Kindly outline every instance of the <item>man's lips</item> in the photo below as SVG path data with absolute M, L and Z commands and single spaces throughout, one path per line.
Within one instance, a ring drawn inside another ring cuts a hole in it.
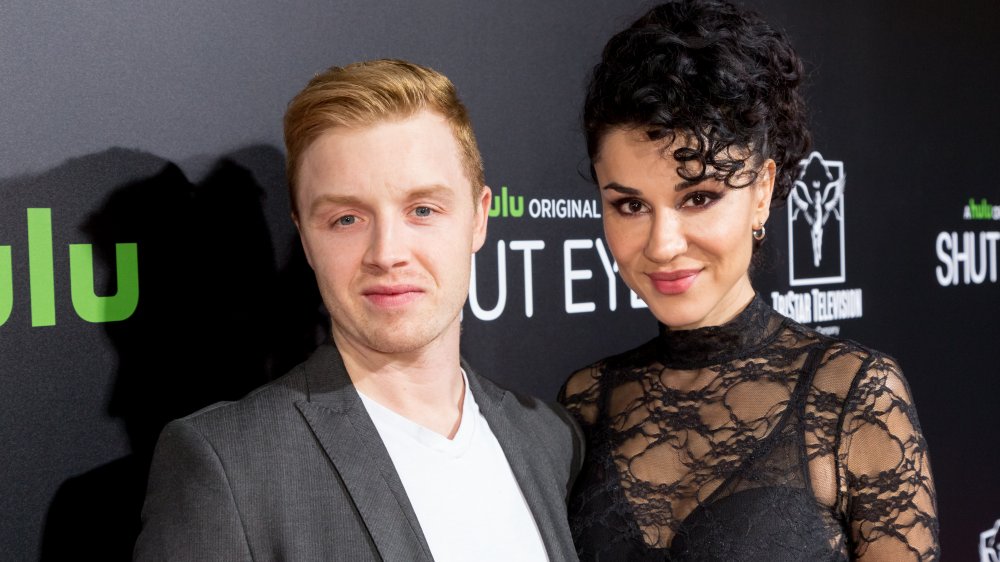
M 425 292 L 419 286 L 399 284 L 401 285 L 380 285 L 367 288 L 362 291 L 362 295 L 371 303 L 377 306 L 390 307 L 406 304 L 418 298 Z
M 679 294 L 688 290 L 694 283 L 701 271 L 700 269 L 686 269 L 666 272 L 659 272 L 647 273 L 655 289 L 662 294 L 671 295 Z

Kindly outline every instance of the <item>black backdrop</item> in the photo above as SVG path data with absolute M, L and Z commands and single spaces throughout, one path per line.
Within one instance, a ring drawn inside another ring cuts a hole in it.
M 408 58 L 444 71 L 455 81 L 472 114 L 498 205 L 487 244 L 477 257 L 474 298 L 465 308 L 463 350 L 478 370 L 509 386 L 551 398 L 570 370 L 653 335 L 656 324 L 613 273 L 594 206 L 578 122 L 584 80 L 605 39 L 648 7 L 646 2 L 513 2 L 460 5 L 448 2 L 270 2 L 148 3 L 101 0 L 69 3 L 13 3 L 0 7 L 0 371 L 4 387 L 0 423 L 0 560 L 55 559 L 99 551 L 105 559 L 128 558 L 150 449 L 163 422 L 218 399 L 237 397 L 297 362 L 325 334 L 317 296 L 288 221 L 279 126 L 285 103 L 313 73 L 330 65 L 383 56 Z M 749 3 L 787 31 L 810 66 L 809 93 L 817 154 L 804 181 L 843 181 L 842 195 L 824 226 L 817 268 L 805 211 L 772 215 L 764 259 L 754 277 L 759 292 L 790 314 L 897 356 L 908 375 L 930 446 L 939 495 L 943 548 L 949 558 L 975 560 L 980 537 L 1000 516 L 996 358 L 1000 319 L 997 249 L 1000 232 L 1000 187 L 994 171 L 1000 115 L 994 103 L 1000 80 L 1000 4 L 983 0 L 945 7 L 936 2 L 895 0 L 870 4 L 763 0 Z

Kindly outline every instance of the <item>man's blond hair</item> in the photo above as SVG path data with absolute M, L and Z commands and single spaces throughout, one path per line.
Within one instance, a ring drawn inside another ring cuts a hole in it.
M 474 199 L 478 198 L 485 183 L 483 165 L 467 111 L 459 99 L 452 83 L 447 77 L 429 68 L 400 60 L 381 59 L 356 63 L 341 67 L 332 67 L 314 77 L 303 90 L 291 100 L 284 117 L 284 133 L 287 158 L 287 175 L 293 214 L 297 214 L 296 199 L 296 183 L 303 153 L 322 134 L 338 127 L 359 128 L 394 119 L 406 118 L 426 108 L 444 117 L 450 126 L 458 144 L 465 174 L 472 185 Z

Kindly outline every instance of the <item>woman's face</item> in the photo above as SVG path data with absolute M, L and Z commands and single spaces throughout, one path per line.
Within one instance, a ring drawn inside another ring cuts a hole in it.
M 748 274 L 753 245 L 752 230 L 767 220 L 775 170 L 773 160 L 766 160 L 754 184 L 735 189 L 711 178 L 692 186 L 677 174 L 678 163 L 670 156 L 683 140 L 680 136 L 665 152 L 665 141 L 650 141 L 642 129 L 614 129 L 606 135 L 594 166 L 602 198 L 605 234 L 624 280 L 646 303 L 658 320 L 672 329 L 689 329 L 723 324 L 738 314 L 754 295 Z

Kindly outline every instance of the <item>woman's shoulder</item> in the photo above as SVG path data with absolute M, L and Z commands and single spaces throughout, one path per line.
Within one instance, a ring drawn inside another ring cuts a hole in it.
M 655 347 L 656 337 L 646 342 L 629 350 L 602 358 L 588 365 L 573 372 L 566 381 L 565 387 L 572 391 L 579 391 L 588 387 L 611 374 L 622 371 L 646 367 L 656 361 L 655 354 Z
M 852 395 L 856 400 L 860 394 L 888 392 L 898 396 L 904 396 L 909 400 L 909 388 L 898 361 L 892 356 L 851 339 L 822 333 L 814 329 L 791 321 L 788 329 L 798 332 L 801 336 L 814 339 L 823 351 L 813 377 L 813 385 L 820 390 L 834 394 L 844 399 Z
M 592 423 L 596 414 L 596 407 L 601 394 L 601 390 L 616 373 L 648 365 L 653 359 L 651 350 L 654 339 L 639 346 L 624 352 L 605 357 L 573 372 L 567 379 L 560 390 L 558 400 L 572 412 L 581 422 Z

